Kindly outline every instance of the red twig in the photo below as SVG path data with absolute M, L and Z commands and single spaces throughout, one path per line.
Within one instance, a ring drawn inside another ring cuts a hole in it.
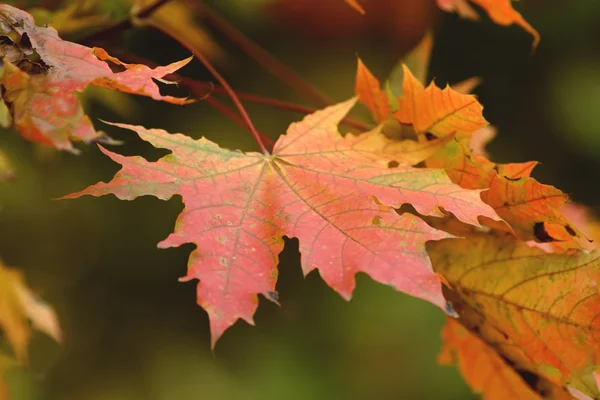
M 294 112 L 306 115 L 317 111 L 315 108 L 303 106 L 297 104 L 255 94 L 244 92 L 236 91 L 237 96 L 241 99 L 258 104 L 261 104 L 275 108 Z M 188 88 L 195 95 L 197 99 L 203 99 L 206 95 L 211 93 L 222 94 L 227 94 L 227 91 L 222 87 L 209 82 L 198 81 L 188 77 L 176 73 L 172 73 L 163 77 L 168 80 L 175 81 Z M 151 67 L 155 67 L 159 65 L 143 57 L 120 50 L 110 49 L 110 53 L 127 62 L 147 65 Z M 372 127 L 350 118 L 344 118 L 340 123 L 348 126 L 353 127 L 362 131 L 366 131 L 372 128 Z
M 283 64 L 257 44 L 228 22 L 203 4 L 200 3 L 196 5 L 200 11 L 201 17 L 203 17 L 218 30 L 227 37 L 243 51 L 254 59 L 266 69 L 280 80 L 299 92 L 312 103 L 320 108 L 327 106 L 331 104 L 331 100 L 315 89 L 301 78 L 293 71 Z
M 181 45 L 192 53 L 205 67 L 215 78 L 227 93 L 238 110 L 241 116 L 254 138 L 262 152 L 266 155 L 270 154 L 265 145 L 260 135 L 256 129 L 240 100 L 235 92 L 221 74 L 215 69 L 207 58 L 193 47 L 188 44 L 185 40 L 163 29 L 159 26 L 155 27 L 176 41 Z
M 243 119 L 239 117 L 236 113 L 219 100 L 213 97 L 209 96 L 203 99 L 210 105 L 217 110 L 235 122 L 239 125 L 244 128 L 249 129 L 248 125 L 247 125 Z M 258 131 L 258 133 L 263 141 L 267 146 L 272 149 L 274 145 L 274 141 L 270 138 L 264 134 Z

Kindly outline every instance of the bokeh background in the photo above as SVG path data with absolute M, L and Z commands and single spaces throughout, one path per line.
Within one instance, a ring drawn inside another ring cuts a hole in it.
M 30 346 L 31 362 L 26 369 L 11 370 L 7 377 L 18 400 L 325 399 L 471 399 L 475 397 L 454 368 L 436 365 L 444 316 L 437 308 L 378 284 L 361 274 L 352 302 L 345 302 L 323 283 L 317 273 L 302 277 L 295 240 L 289 240 L 281 256 L 279 290 L 282 309 L 261 298 L 254 328 L 241 321 L 227 331 L 211 354 L 207 314 L 195 304 L 195 282 L 179 283 L 176 279 L 184 274 L 191 245 L 159 251 L 155 244 L 169 235 L 182 205 L 178 196 L 166 202 L 148 196 L 127 203 L 111 196 L 64 201 L 51 200 L 101 180 L 108 181 L 119 168 L 93 146 L 80 145 L 81 156 L 55 152 L 24 141 L 14 131 L 1 131 L 0 144 L 16 166 L 16 180 L 0 184 L 0 256 L 9 265 L 22 268 L 31 287 L 57 310 L 66 338 L 61 346 L 36 333 Z M 600 209 L 600 41 L 600 1 L 528 0 L 515 5 L 543 37 L 538 50 L 531 54 L 531 36 L 518 27 L 497 27 L 484 16 L 478 24 L 439 11 L 432 0 L 360 0 L 368 14 L 363 17 L 340 0 L 206 0 L 203 4 L 235 26 L 336 102 L 352 97 L 357 53 L 382 80 L 430 28 L 435 32 L 429 76 L 441 86 L 478 75 L 484 82 L 475 91 L 485 108 L 484 115 L 500 132 L 489 148 L 493 159 L 500 162 L 541 161 L 533 176 L 570 193 L 575 201 Z M 249 133 L 202 101 L 184 108 L 126 95 L 90 90 L 83 97 L 87 111 L 101 128 L 126 143 L 115 151 L 156 159 L 164 154 L 129 133 L 103 126 L 99 119 L 158 127 L 198 137 L 204 136 L 226 147 L 256 151 Z M 311 106 L 301 95 L 272 76 L 199 14 L 195 18 L 217 50 L 212 59 L 235 89 Z M 108 49 L 122 49 L 162 64 L 188 57 L 189 52 L 152 28 L 133 28 L 103 44 Z M 275 138 L 303 115 L 244 102 L 258 129 Z M 126 17 L 129 7 L 124 0 L 110 0 L 101 3 L 115 20 Z M 181 70 L 182 74 L 205 82 L 213 79 L 196 60 Z M 60 1 L 20 1 L 21 6 L 57 7 Z

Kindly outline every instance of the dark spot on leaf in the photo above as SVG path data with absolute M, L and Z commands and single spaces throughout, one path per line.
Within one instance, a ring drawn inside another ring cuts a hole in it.
M 388 162 L 388 168 L 397 168 L 399 166 L 399 162 L 395 160 L 393 160 Z
M 431 141 L 437 139 L 437 136 L 436 136 L 430 132 L 426 132 L 425 134 L 425 138 L 429 141 Z
M 505 179 L 511 181 L 517 181 L 521 180 L 521 177 L 513 178 L 508 176 L 504 176 Z
M 576 232 L 574 230 L 571 226 L 567 224 L 566 226 L 565 224 L 565 228 L 568 233 L 572 236 L 577 236 Z
M 537 391 L 537 387 L 540 382 L 540 377 L 536 374 L 532 373 L 532 372 L 520 369 L 514 369 L 517 373 L 523 380 L 533 391 Z
M 30 75 L 37 75 L 45 73 L 49 68 L 42 63 L 38 62 L 34 62 L 26 58 L 21 60 L 15 65 L 20 69 Z
M 546 230 L 543 222 L 538 222 L 534 225 L 533 232 L 534 235 L 538 241 L 544 243 L 555 241 L 555 239 L 550 236 Z
M 504 360 L 505 363 L 511 367 L 515 368 L 515 363 L 502 354 L 498 353 L 500 357 Z

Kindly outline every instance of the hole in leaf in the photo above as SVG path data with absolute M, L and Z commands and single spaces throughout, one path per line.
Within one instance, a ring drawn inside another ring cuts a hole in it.
M 394 160 L 388 162 L 388 168 L 396 168 L 400 165 L 398 161 Z
M 109 60 L 101 60 L 103 61 L 107 64 L 113 73 L 117 73 L 122 72 L 127 70 L 127 69 L 124 65 L 115 63 Z
M 538 241 L 543 243 L 555 241 L 555 239 L 550 236 L 546 230 L 543 222 L 538 222 L 534 224 L 533 233 L 534 235 Z
M 20 40 L 19 45 L 21 48 L 29 50 L 32 50 L 32 44 L 29 37 L 27 33 L 23 33 Z
M 435 140 L 438 139 L 434 134 L 430 132 L 426 132 L 425 134 L 425 138 L 429 141 Z
M 576 232 L 574 230 L 571 226 L 567 224 L 566 226 L 565 224 L 565 228 L 568 233 L 572 236 L 577 236 Z

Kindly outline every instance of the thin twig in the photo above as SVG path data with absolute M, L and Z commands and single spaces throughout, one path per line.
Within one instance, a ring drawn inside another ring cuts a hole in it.
M 214 97 L 209 96 L 205 98 L 206 102 L 214 108 L 235 122 L 239 125 L 244 128 L 249 129 L 248 125 L 247 125 L 243 119 L 239 117 L 236 113 L 219 100 Z M 274 144 L 273 140 L 264 134 L 259 131 L 258 133 L 263 141 L 269 148 L 273 148 Z
M 294 112 L 305 115 L 317 111 L 317 109 L 268 97 L 240 91 L 235 91 L 239 98 L 253 103 L 260 104 L 279 109 Z M 227 92 L 222 86 L 213 84 L 212 82 L 207 82 L 199 81 L 176 73 L 172 73 L 165 76 L 164 79 L 177 82 L 191 91 L 195 95 L 197 99 L 203 99 L 208 93 L 227 94 Z M 147 65 L 155 68 L 158 64 L 140 56 L 120 50 L 110 49 L 110 53 L 127 62 Z M 350 118 L 344 118 L 341 122 L 341 124 L 358 129 L 362 131 L 367 131 L 373 127 Z
M 227 37 L 243 51 L 254 59 L 273 75 L 300 93 L 308 100 L 316 106 L 321 108 L 332 104 L 331 100 L 315 89 L 301 78 L 293 71 L 278 60 L 236 28 L 216 13 L 201 3 L 196 5 L 202 16 L 218 30 Z
M 270 155 L 260 135 L 251 120 L 243 105 L 235 92 L 223 76 L 217 71 L 206 57 L 192 46 L 191 46 L 182 38 L 163 29 L 159 26 L 156 26 L 161 32 L 170 37 L 193 54 L 215 78 L 227 93 L 238 110 L 241 116 L 264 155 Z
M 137 18 L 143 18 L 147 17 L 160 7 L 167 3 L 169 0 L 158 0 L 141 9 L 130 17 L 99 31 L 95 32 L 79 41 L 82 44 L 89 46 L 93 45 L 95 43 L 111 38 L 132 27 L 133 25 L 133 20 Z

